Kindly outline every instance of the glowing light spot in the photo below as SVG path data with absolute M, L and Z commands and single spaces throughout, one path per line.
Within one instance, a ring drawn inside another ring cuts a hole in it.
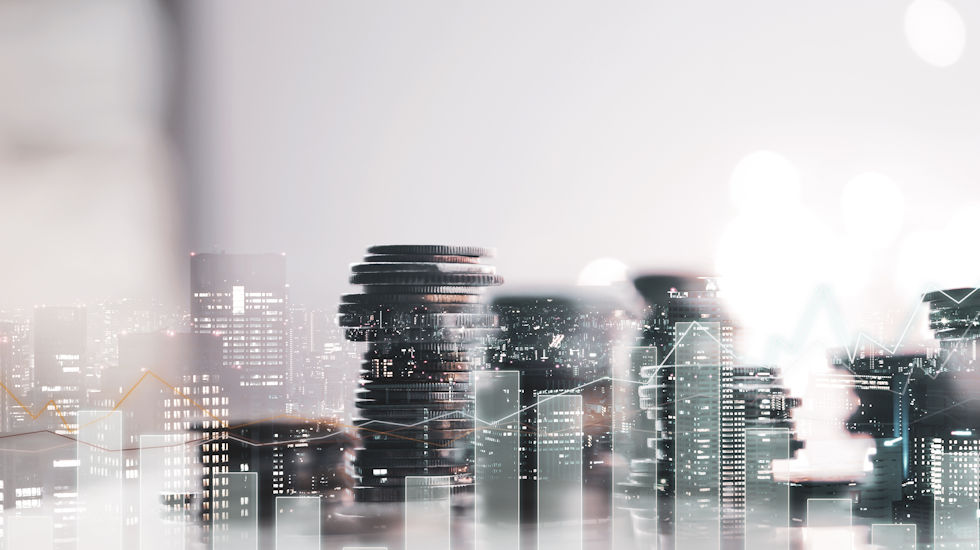
M 911 48 L 922 60 L 937 67 L 947 67 L 956 63 L 962 55 L 965 47 L 965 26 L 962 18 L 956 9 L 944 0 L 915 0 L 906 10 L 904 26 L 906 37 Z
M 834 264 L 827 259 L 833 257 L 828 231 L 817 217 L 802 209 L 797 208 L 772 215 L 742 215 L 731 223 L 722 237 L 716 258 L 716 270 L 721 277 L 719 284 L 730 307 L 745 325 L 750 326 L 764 339 L 773 334 L 779 334 L 786 328 L 784 320 L 800 314 L 816 288 L 830 277 L 828 271 Z
M 599 258 L 591 262 L 584 267 L 579 275 L 577 284 L 581 286 L 608 286 L 617 283 L 626 282 L 629 266 L 622 261 L 612 258 Z
M 847 183 L 842 193 L 842 211 L 844 224 L 851 238 L 859 240 L 864 247 L 868 245 L 878 248 L 883 248 L 892 242 L 899 234 L 903 228 L 905 202 L 903 192 L 894 181 L 881 173 L 869 172 L 856 176 Z
M 758 151 L 745 156 L 735 167 L 730 180 L 731 196 L 737 208 L 744 213 L 791 208 L 800 202 L 801 182 L 800 173 L 792 163 L 782 156 L 771 151 Z

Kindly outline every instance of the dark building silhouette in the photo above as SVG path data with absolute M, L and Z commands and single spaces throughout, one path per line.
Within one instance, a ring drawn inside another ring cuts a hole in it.
M 941 355 L 939 369 L 946 371 L 957 371 L 976 370 L 980 339 L 980 293 L 970 287 L 930 292 L 922 298 L 929 304 L 929 325 L 940 345 Z
M 974 397 L 980 389 L 980 374 L 977 370 L 977 343 L 980 324 L 980 297 L 971 289 L 951 289 L 927 293 L 922 299 L 929 304 L 929 325 L 939 343 L 938 353 L 928 351 L 894 354 L 872 350 L 860 350 L 851 356 L 844 350 L 833 354 L 832 361 L 839 370 L 824 377 L 823 382 L 855 392 L 859 405 L 846 422 L 847 430 L 874 438 L 874 453 L 870 458 L 872 469 L 863 481 L 852 483 L 846 492 L 854 501 L 855 520 L 866 524 L 888 522 L 916 524 L 919 543 L 932 544 L 936 493 L 941 487 L 942 458 L 947 453 L 973 452 L 980 442 L 980 407 Z
M 522 523 L 533 523 L 537 516 L 537 459 L 536 407 L 538 396 L 567 392 L 582 395 L 584 409 L 583 488 L 585 495 L 584 518 L 591 523 L 604 520 L 610 513 L 609 491 L 612 487 L 611 457 L 612 449 L 612 384 L 610 379 L 617 346 L 628 347 L 637 321 L 617 301 L 595 292 L 580 291 L 575 293 L 539 295 L 503 295 L 493 299 L 492 308 L 500 319 L 500 339 L 490 348 L 488 363 L 490 368 L 520 372 L 521 435 L 520 440 L 520 486 Z
M 228 467 L 212 473 L 249 472 L 257 474 L 257 511 L 262 541 L 261 548 L 274 547 L 274 527 L 276 512 L 276 496 L 315 496 L 321 499 L 322 509 L 350 500 L 354 482 L 346 469 L 354 450 L 354 439 L 335 424 L 316 422 L 275 421 L 215 430 L 204 430 L 203 434 L 222 443 L 220 448 L 216 445 L 203 445 L 199 447 L 200 460 L 204 463 L 219 461 L 227 462 Z M 219 502 L 224 496 L 216 490 L 205 493 L 206 503 L 205 510 L 219 510 L 228 508 Z M 205 522 L 210 524 L 210 517 L 205 517 Z
M 928 374 L 916 376 L 910 382 L 908 391 L 911 404 L 910 424 L 907 435 L 909 449 L 908 458 L 908 471 L 903 484 L 902 500 L 894 506 L 895 521 L 914 522 L 918 525 L 919 541 L 931 543 L 934 520 L 935 492 L 941 481 L 934 476 L 942 467 L 942 456 L 948 452 L 960 452 L 966 447 L 972 446 L 976 450 L 980 433 L 980 404 L 973 398 L 980 387 L 980 372 L 973 370 L 941 371 L 932 376 Z M 941 355 L 937 360 L 940 364 L 943 359 Z

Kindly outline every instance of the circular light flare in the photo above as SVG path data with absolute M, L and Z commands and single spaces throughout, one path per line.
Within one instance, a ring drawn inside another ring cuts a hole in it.
M 895 272 L 896 281 L 899 288 L 906 295 L 934 290 L 938 288 L 971 287 L 980 285 L 980 256 L 972 252 L 976 244 L 972 243 L 976 221 L 980 216 L 980 202 L 969 202 L 947 213 L 949 222 L 943 226 L 912 232 L 903 239 L 898 251 Z
M 813 215 L 800 208 L 765 216 L 741 216 L 729 226 L 722 239 L 716 259 L 716 268 L 721 277 L 719 287 L 733 312 L 745 326 L 752 327 L 752 337 L 758 341 L 748 342 L 748 348 L 756 352 L 763 350 L 771 336 L 782 334 L 787 328 L 784 320 L 799 318 L 817 288 L 828 280 L 832 242 L 824 225 Z
M 720 276 L 720 288 L 726 301 L 744 326 L 753 326 L 746 348 L 752 352 L 761 352 L 770 336 L 781 333 L 785 328 L 783 320 L 800 312 L 818 284 L 825 280 L 828 240 L 825 226 L 802 205 L 802 175 L 792 162 L 775 152 L 763 150 L 750 153 L 740 160 L 733 170 L 730 181 L 731 195 L 739 213 L 723 235 L 716 258 L 716 271 Z
M 760 150 L 749 154 L 742 158 L 734 168 L 730 181 L 730 187 L 732 199 L 737 208 L 743 213 L 763 212 L 791 208 L 799 204 L 801 195 L 802 179 L 799 171 L 793 163 L 777 153 L 766 150 Z
M 587 264 L 580 272 L 577 283 L 580 286 L 610 286 L 614 284 L 627 282 L 629 267 L 626 263 L 614 258 L 598 258 Z
M 850 238 L 862 246 L 870 246 L 876 249 L 882 249 L 893 243 L 902 230 L 904 224 L 905 200 L 903 192 L 891 178 L 878 172 L 867 172 L 856 176 L 847 182 L 842 193 L 841 202 L 843 221 Z
M 966 32 L 964 21 L 958 11 L 945 0 L 914 0 L 906 10 L 904 24 L 906 38 L 912 50 L 924 61 L 936 67 L 948 67 L 956 63 L 962 56 L 965 48 Z

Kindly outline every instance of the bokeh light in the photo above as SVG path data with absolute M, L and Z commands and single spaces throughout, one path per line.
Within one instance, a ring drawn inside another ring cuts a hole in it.
M 629 266 L 625 263 L 614 258 L 599 258 L 588 263 L 581 271 L 578 278 L 577 284 L 581 286 L 608 286 L 626 281 L 629 270 Z
M 899 235 L 904 224 L 905 202 L 903 192 L 891 178 L 878 172 L 865 172 L 848 181 L 844 188 L 841 199 L 843 222 L 849 238 L 860 243 L 862 247 L 884 248 L 891 244 Z
M 956 63 L 962 56 L 965 48 L 966 34 L 964 22 L 958 11 L 950 4 L 944 0 L 916 0 L 906 9 L 905 20 L 905 34 L 911 48 L 922 60 L 937 67 L 947 67 Z

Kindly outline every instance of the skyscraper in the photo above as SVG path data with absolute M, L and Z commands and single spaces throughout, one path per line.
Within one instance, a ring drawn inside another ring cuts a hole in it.
M 673 427 L 674 327 L 668 314 L 668 298 L 679 290 L 703 288 L 697 279 L 680 275 L 664 274 L 648 274 L 634 278 L 634 286 L 645 301 L 642 321 L 635 347 L 631 350 L 630 385 L 640 385 L 629 390 L 637 399 L 632 406 L 636 415 L 631 427 L 630 436 L 633 440 L 628 451 L 622 443 L 616 453 L 629 459 L 628 481 L 621 484 L 621 498 L 631 517 L 633 537 L 647 545 L 656 545 L 662 525 L 671 522 L 673 510 L 673 442 L 663 434 L 672 432 Z M 663 476 L 670 472 L 669 481 Z
M 122 415 L 123 446 L 129 449 L 139 449 L 142 435 L 160 435 L 176 442 L 192 439 L 200 429 L 202 439 L 209 439 L 203 446 L 212 454 L 207 462 L 201 461 L 188 448 L 183 456 L 177 454 L 176 444 L 169 458 L 179 459 L 169 467 L 168 479 L 185 481 L 183 490 L 208 496 L 211 471 L 228 471 L 228 440 L 221 438 L 224 422 L 227 418 L 228 399 L 222 394 L 220 338 L 209 334 L 156 332 L 137 334 L 125 334 L 118 337 L 119 366 L 107 368 L 103 373 L 100 399 L 90 403 L 97 409 L 111 410 L 124 398 L 126 404 L 116 412 Z M 125 547 L 138 546 L 141 506 L 138 498 L 140 483 L 141 453 L 131 451 L 124 463 L 126 469 L 124 511 L 127 520 L 124 535 Z M 158 510 L 162 513 L 173 512 L 160 501 Z M 195 505 L 207 506 L 207 501 L 195 499 Z M 178 497 L 176 506 L 183 508 L 183 503 Z
M 735 344 L 736 328 L 732 319 L 724 310 L 722 302 L 711 280 L 684 277 L 650 276 L 637 279 L 636 285 L 649 305 L 641 339 L 642 345 L 656 346 L 660 367 L 648 370 L 649 377 L 643 377 L 645 384 L 640 393 L 650 400 L 648 409 L 656 421 L 656 436 L 650 438 L 656 449 L 657 510 L 660 527 L 666 533 L 673 533 L 675 494 L 675 441 L 677 364 L 692 363 L 717 365 L 727 372 L 735 363 Z M 681 333 L 676 330 L 678 326 L 685 327 Z
M 871 435 L 877 442 L 878 451 L 872 461 L 889 460 L 898 452 L 899 467 L 896 473 L 900 479 L 907 474 L 909 463 L 911 421 L 923 401 L 917 391 L 923 388 L 923 378 L 933 379 L 925 375 L 932 362 L 925 352 L 907 353 L 886 353 L 873 348 L 856 350 L 853 354 L 844 350 L 834 353 L 831 358 L 836 370 L 817 376 L 817 386 L 827 388 L 826 396 L 838 396 L 841 405 L 848 406 L 853 394 L 858 397 L 858 405 L 846 422 L 847 431 Z M 859 501 L 854 509 L 855 517 L 891 517 L 890 508 L 887 516 L 876 516 Z M 866 479 L 865 488 L 871 489 Z
M 53 413 L 50 425 L 60 433 L 69 433 L 75 429 L 76 417 L 84 395 L 83 380 L 84 363 L 86 356 L 86 309 L 78 307 L 39 307 L 35 309 L 34 338 L 35 401 L 39 406 L 51 401 L 49 408 Z
M 200 436 L 222 444 L 221 449 L 215 444 L 198 446 L 198 459 L 205 464 L 221 461 L 225 463 L 222 467 L 212 466 L 208 481 L 216 481 L 221 475 L 250 473 L 255 475 L 258 502 L 252 503 L 252 513 L 264 533 L 260 537 L 260 548 L 272 547 L 271 535 L 274 531 L 276 498 L 282 496 L 303 496 L 320 498 L 324 507 L 339 503 L 349 493 L 351 483 L 346 468 L 352 444 L 352 437 L 333 424 L 309 421 L 280 420 L 232 428 L 212 429 L 203 428 Z M 217 527 L 228 522 L 227 511 L 235 504 L 228 497 L 235 498 L 219 487 L 207 486 L 202 496 L 204 525 Z
M 771 366 L 737 365 L 721 368 L 721 470 L 722 526 L 723 548 L 741 548 L 745 530 L 747 467 L 746 453 L 748 429 L 783 430 L 787 433 L 790 454 L 802 445 L 795 437 L 795 425 L 791 417 L 793 410 L 803 404 L 799 398 L 791 396 L 781 377 L 781 369 Z
M 894 401 L 898 406 L 893 414 L 887 415 L 887 400 L 880 399 L 882 406 L 875 410 L 877 403 L 864 393 L 859 411 L 868 431 L 877 427 L 876 417 L 886 413 L 886 417 L 896 429 L 892 445 L 901 445 L 904 470 L 901 499 L 893 504 L 894 521 L 917 524 L 917 537 L 921 543 L 932 543 L 934 536 L 943 536 L 942 517 L 938 515 L 947 496 L 942 483 L 952 480 L 944 457 L 964 451 L 976 452 L 976 434 L 980 433 L 980 407 L 974 398 L 980 385 L 980 372 L 977 368 L 978 329 L 980 325 L 980 299 L 973 289 L 949 289 L 928 293 L 923 298 L 930 306 L 929 325 L 940 345 L 938 356 L 923 353 L 914 364 L 903 361 L 892 366 L 886 372 L 898 380 L 893 392 L 897 397 Z
M 33 387 L 33 379 L 30 361 L 30 322 L 23 320 L 0 321 L 0 379 L 8 391 L 0 392 L 0 431 L 8 432 L 20 429 L 31 419 L 27 410 L 21 406 L 30 407 L 32 400 L 30 394 Z M 19 396 L 21 403 L 14 399 L 13 395 Z
M 364 286 L 362 293 L 343 295 L 339 320 L 349 340 L 370 342 L 363 362 L 357 403 L 361 443 L 355 455 L 356 498 L 361 501 L 403 501 L 405 476 L 450 476 L 453 491 L 462 490 L 472 482 L 472 455 L 465 440 L 473 425 L 467 414 L 472 405 L 471 371 L 480 358 L 471 352 L 495 329 L 496 320 L 481 296 L 485 287 L 503 283 L 493 267 L 480 264 L 480 258 L 491 255 L 492 251 L 480 247 L 429 245 L 371 246 L 363 263 L 353 265 L 350 283 Z
M 84 398 L 83 380 L 86 354 L 86 309 L 79 307 L 37 307 L 35 311 L 34 338 L 35 402 L 37 406 L 48 404 L 48 414 L 42 419 L 48 427 L 62 434 L 72 434 L 77 428 L 78 413 Z M 53 451 L 41 476 L 45 498 L 49 500 L 54 511 L 53 523 L 56 548 L 72 548 L 75 531 L 75 522 L 77 462 L 71 447 Z M 33 464 L 25 464 L 29 471 Z
M 656 460 L 634 460 L 636 482 L 656 482 L 658 521 L 662 533 L 691 538 L 697 534 L 693 526 L 708 527 L 706 540 L 721 541 L 721 548 L 742 548 L 745 527 L 746 439 L 748 429 L 785 429 L 792 436 L 791 410 L 801 404 L 800 400 L 790 396 L 782 381 L 780 369 L 772 366 L 738 364 L 737 359 L 737 326 L 724 310 L 722 298 L 711 281 L 669 276 L 647 276 L 636 279 L 636 286 L 647 302 L 647 313 L 636 353 L 645 347 L 658 349 L 659 362 L 638 361 L 641 370 L 633 375 L 644 384 L 640 386 L 641 407 L 656 425 L 646 427 L 651 433 L 647 443 L 656 449 Z M 699 412 L 684 419 L 686 428 L 679 428 L 677 405 L 691 391 L 701 398 L 711 393 L 713 401 L 696 402 Z M 700 429 L 711 436 L 689 441 L 691 429 Z M 799 441 L 789 443 L 792 450 L 799 448 Z M 689 532 L 676 533 L 675 526 Z
M 285 412 L 288 368 L 286 260 L 282 254 L 194 254 L 191 258 L 191 328 L 194 333 L 218 335 L 221 339 L 223 381 L 230 403 L 230 415 L 233 420 L 266 418 Z
M 520 435 L 520 492 L 522 521 L 533 521 L 540 509 L 537 487 L 539 481 L 538 462 L 538 398 L 543 395 L 580 394 L 584 406 L 582 452 L 582 487 L 588 496 L 584 516 L 594 526 L 609 514 L 609 492 L 613 481 L 609 457 L 612 447 L 612 376 L 618 343 L 626 348 L 636 330 L 637 322 L 613 296 L 580 292 L 539 295 L 505 295 L 495 297 L 491 308 L 499 317 L 501 330 L 499 338 L 490 351 L 490 368 L 520 372 L 520 419 L 523 429 Z

